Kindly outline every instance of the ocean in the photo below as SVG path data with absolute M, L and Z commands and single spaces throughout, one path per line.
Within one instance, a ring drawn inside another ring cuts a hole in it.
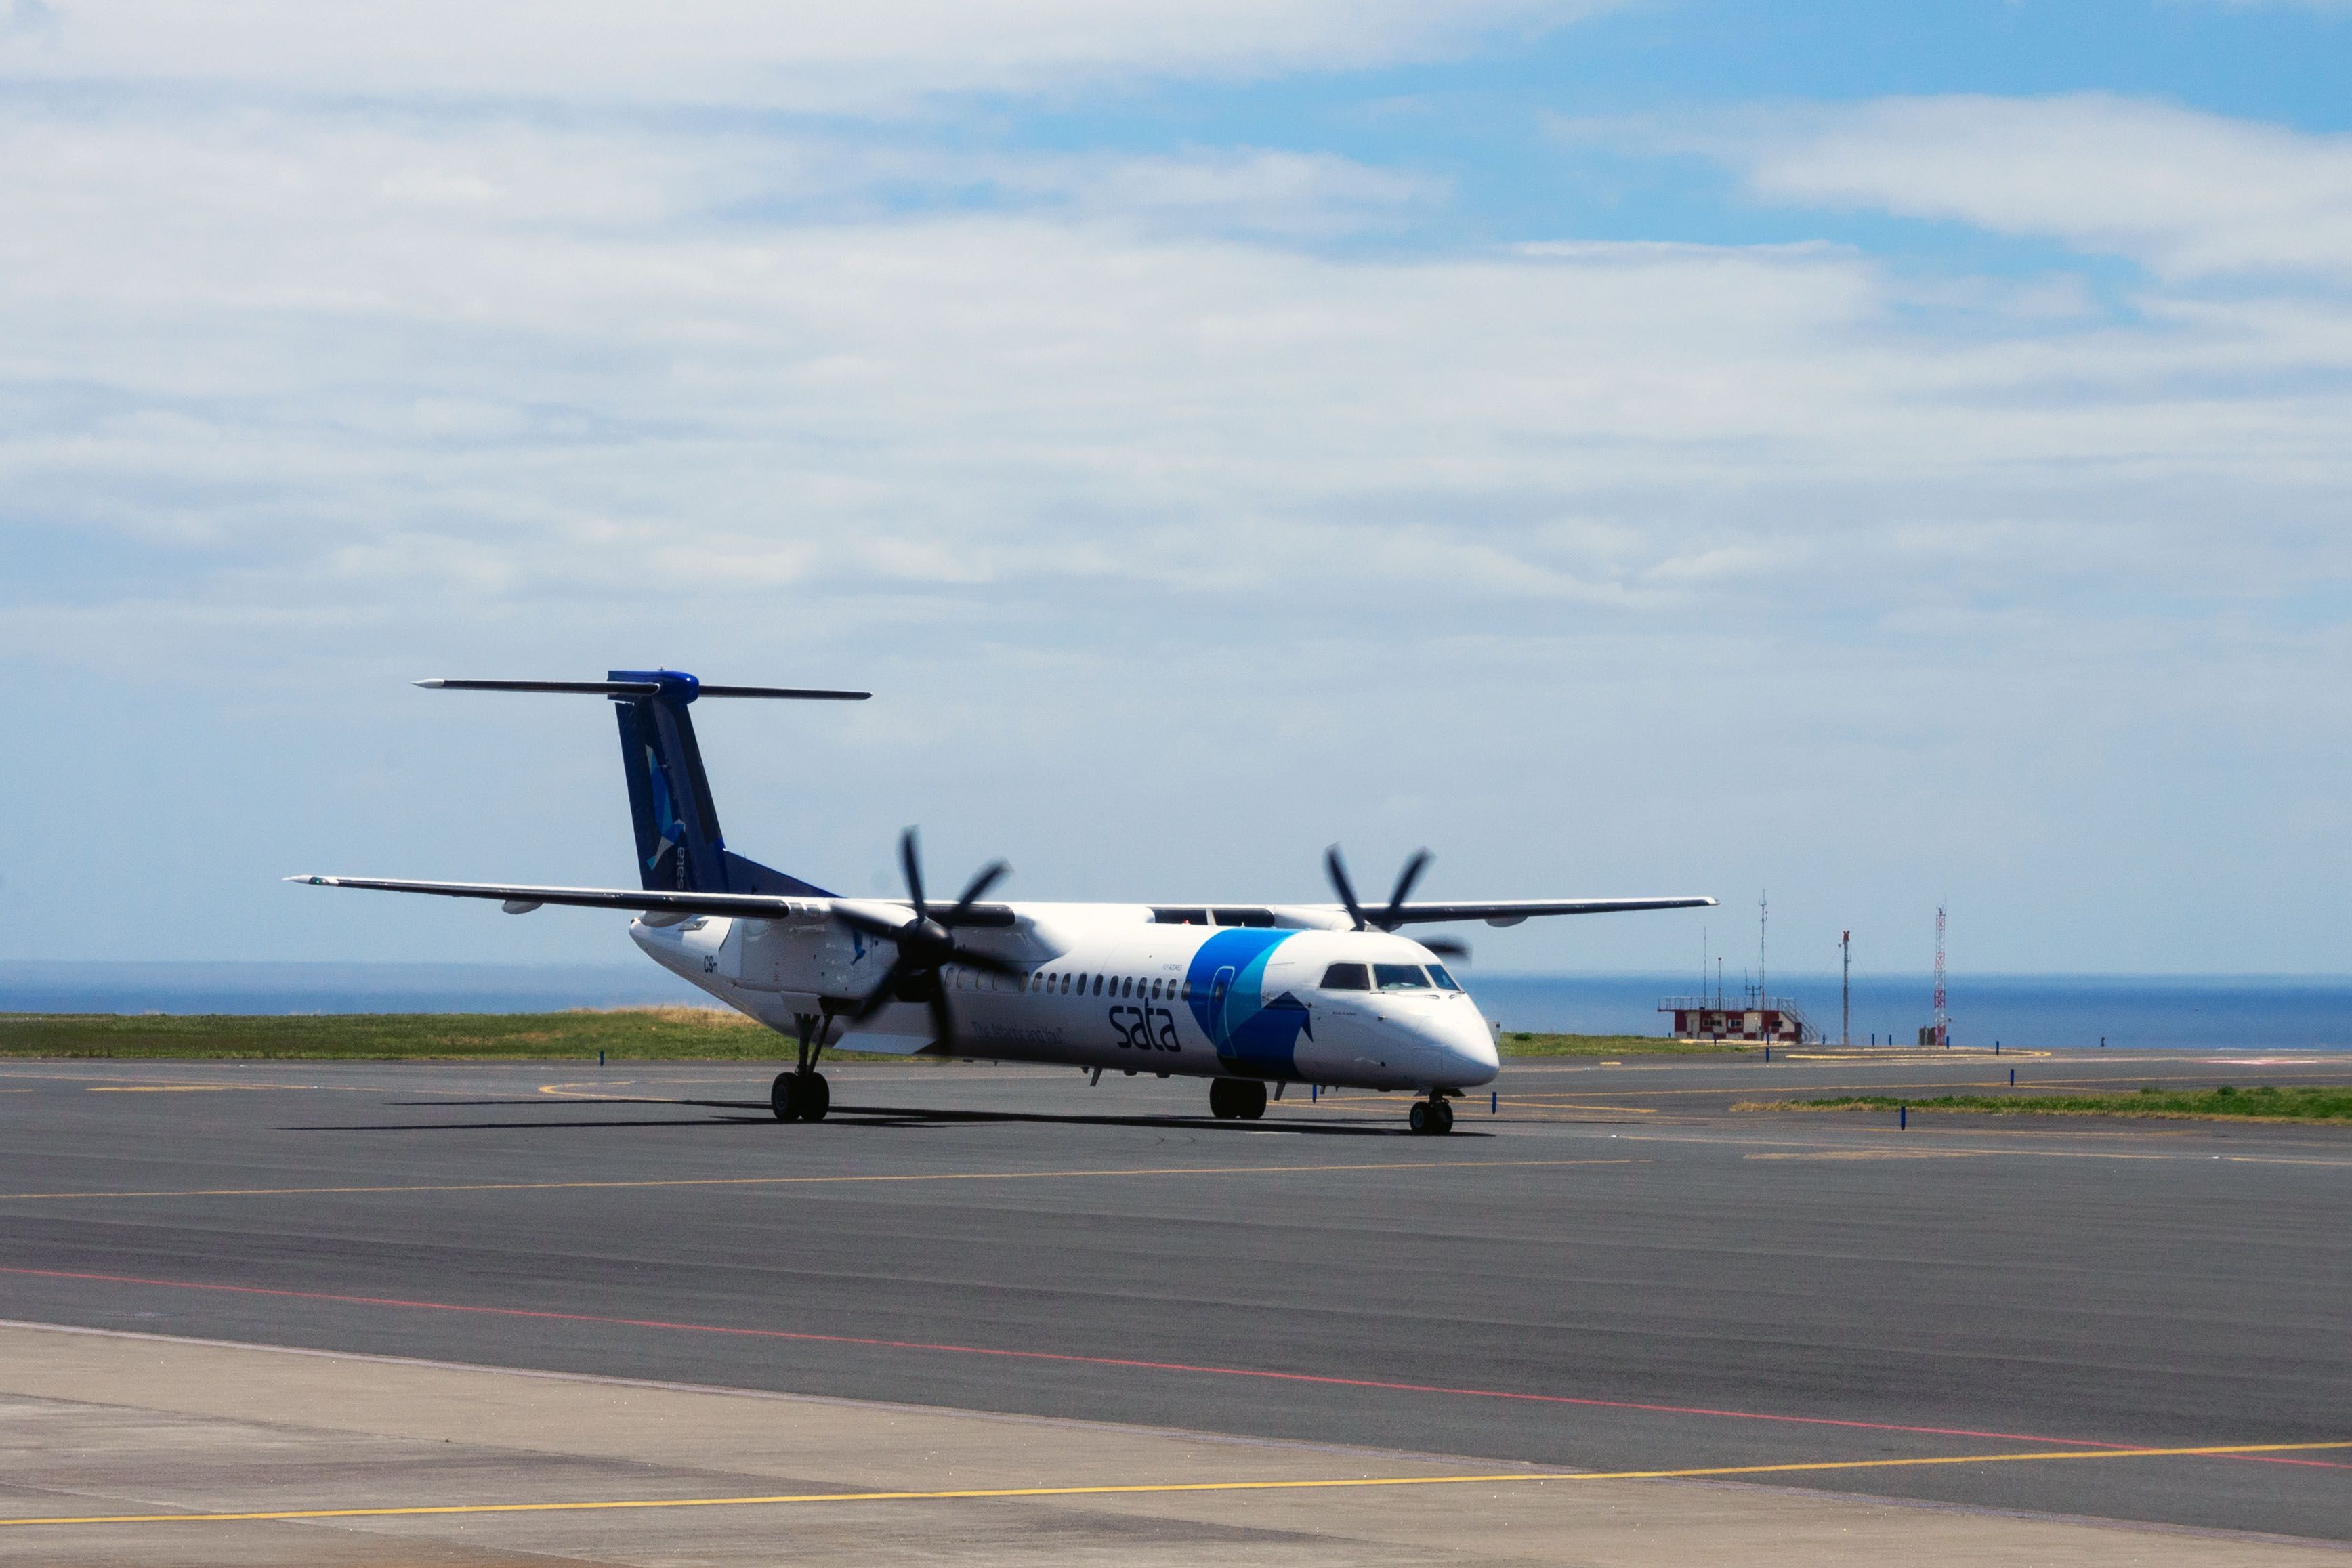
M 362 963 L 132 963 L 0 961 L 0 1012 L 225 1013 L 516 1012 L 708 1001 L 706 996 L 651 964 L 538 966 Z M 1951 1039 L 1958 1045 L 2027 1048 L 2095 1047 L 2178 1048 L 2352 1049 L 2352 977 L 1959 976 L 1949 981 Z M 1668 1019 L 1656 1009 L 1661 999 L 1693 990 L 1692 977 L 1626 974 L 1479 976 L 1465 969 L 1462 977 L 1486 1013 L 1510 1030 L 1664 1034 Z M 1912 1041 L 1931 1016 L 1931 981 L 1924 976 L 1856 977 L 1853 989 L 1853 1039 Z M 1834 974 L 1774 977 L 1773 993 L 1794 998 L 1811 1022 L 1834 1039 L 1839 1028 L 1839 984 Z
M 2099 1046 L 2174 1049 L 2352 1049 L 2352 978 L 2338 977 L 1985 976 L 1951 977 L 1948 986 L 1950 1041 L 1958 1046 L 2053 1049 Z M 1664 1034 L 1670 1019 L 1655 1010 L 1663 998 L 1694 992 L 1692 977 L 1595 975 L 1464 977 L 1487 1013 L 1508 1029 Z M 1916 1041 L 1919 1029 L 1932 1020 L 1932 979 L 1920 977 L 1855 977 L 1852 990 L 1852 1040 L 1858 1044 Z M 1812 1025 L 1834 1041 L 1840 1028 L 1840 981 L 1833 974 L 1772 977 L 1772 994 L 1792 998 Z

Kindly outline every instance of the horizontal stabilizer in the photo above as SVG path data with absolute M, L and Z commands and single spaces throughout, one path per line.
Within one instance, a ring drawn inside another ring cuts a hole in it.
M 653 681 L 615 680 L 595 681 L 548 681 L 428 678 L 412 684 L 426 689 L 505 691 L 549 694 L 598 695 L 614 697 L 641 698 L 661 695 L 664 683 Z M 840 701 L 866 701 L 872 694 L 863 691 L 696 684 L 684 689 L 685 701 L 699 697 L 736 697 Z

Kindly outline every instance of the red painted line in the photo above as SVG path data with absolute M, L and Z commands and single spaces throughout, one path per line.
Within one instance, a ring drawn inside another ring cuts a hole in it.
M 85 1272 L 0 1267 L 0 1274 L 189 1290 L 318 1301 L 866 1347 L 960 1354 L 1524 1402 L 1926 1435 L 1961 1436 L 2085 1448 L 2130 1448 L 2137 1445 L 2005 1432 L 1893 1424 L 1719 1408 L 1601 1399 L 1472 1387 L 1428 1385 L 1269 1370 L 788 1331 L 392 1298 L 383 1298 Z M 2325 1464 L 2321 1461 L 2280 1459 L 2282 1463 Z

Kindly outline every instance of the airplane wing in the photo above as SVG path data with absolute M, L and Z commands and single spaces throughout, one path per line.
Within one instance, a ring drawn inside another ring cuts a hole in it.
M 793 897 L 782 895 L 438 882 L 308 874 L 283 878 L 289 883 L 499 901 L 513 914 L 549 904 L 684 915 L 702 914 L 758 918 L 782 918 L 795 914 L 829 914 L 835 908 L 850 908 L 874 918 L 911 917 L 911 910 L 903 901 Z M 977 926 L 1011 926 L 1016 920 L 1010 905 L 977 904 L 965 910 L 952 924 Z M 932 918 L 946 921 L 950 912 L 938 909 Z
M 1713 906 L 1718 903 L 1715 898 L 1701 896 L 1664 896 L 1605 899 L 1534 900 L 1438 903 L 1414 902 L 1372 912 L 1381 923 L 1396 925 L 1480 921 L 1497 926 L 1510 926 L 1531 917 Z M 1335 913 L 1345 914 L 1341 906 L 1333 905 Z
M 776 916 L 793 914 L 793 905 L 830 901 L 797 900 L 779 895 L 695 893 L 398 880 L 322 875 L 297 875 L 283 879 L 290 883 L 499 901 L 517 905 L 553 904 L 651 912 Z
M 911 915 L 903 901 L 794 898 L 770 894 L 729 894 L 403 880 L 310 874 L 287 877 L 289 883 L 499 901 L 517 914 L 546 904 L 688 915 L 699 914 L 775 919 L 799 913 L 829 913 L 835 905 L 856 906 L 872 915 Z M 1482 921 L 1499 927 L 1517 925 L 1530 917 L 1713 906 L 1718 902 L 1711 897 L 1672 896 L 1610 899 L 1414 902 L 1379 911 L 1381 922 L 1393 925 Z M 983 904 L 971 906 L 955 924 L 977 926 L 1010 926 L 1016 921 L 1010 905 Z M 1349 916 L 1342 905 L 1293 906 L 1328 915 L 1337 928 L 1344 929 Z

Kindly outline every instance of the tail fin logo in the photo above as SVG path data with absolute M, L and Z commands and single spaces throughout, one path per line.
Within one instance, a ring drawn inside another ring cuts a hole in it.
M 645 747 L 646 769 L 652 788 L 655 821 L 658 836 L 657 846 L 645 862 L 649 870 L 657 866 L 663 856 L 682 841 L 685 836 L 684 827 L 676 810 L 666 773 L 653 747 Z

